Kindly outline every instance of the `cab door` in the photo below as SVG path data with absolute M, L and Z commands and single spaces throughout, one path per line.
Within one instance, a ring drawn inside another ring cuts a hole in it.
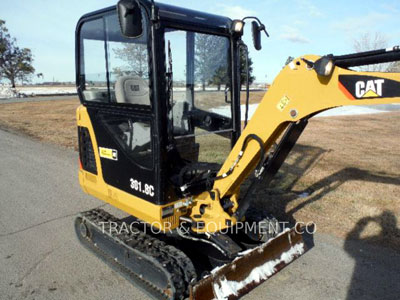
M 112 9 L 97 15 L 84 18 L 78 26 L 78 63 L 77 78 L 78 90 L 81 101 L 86 107 L 93 127 L 98 148 L 93 150 L 98 152 L 104 181 L 110 185 L 131 194 L 156 204 L 160 202 L 160 195 L 156 189 L 157 179 L 155 161 L 155 146 L 152 138 L 154 126 L 154 118 L 152 101 L 148 35 L 149 29 L 146 14 L 142 13 L 142 22 L 143 34 L 136 38 L 126 38 L 121 33 L 116 10 Z

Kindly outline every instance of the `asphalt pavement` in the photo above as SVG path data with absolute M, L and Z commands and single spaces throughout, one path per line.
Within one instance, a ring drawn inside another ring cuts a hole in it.
M 77 176 L 78 164 L 78 157 L 76 152 L 41 143 L 22 136 L 0 130 L 0 299 L 148 299 L 145 295 L 80 245 L 75 237 L 73 225 L 74 217 L 78 212 L 103 205 L 102 202 L 84 194 L 80 189 Z M 400 252 L 367 244 L 359 241 L 343 240 L 324 234 L 316 234 L 314 248 L 243 298 L 248 299 L 400 299 Z

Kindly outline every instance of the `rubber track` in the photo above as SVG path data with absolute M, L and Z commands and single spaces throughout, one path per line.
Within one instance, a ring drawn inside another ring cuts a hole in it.
M 95 226 L 98 232 L 103 232 L 103 225 L 105 232 L 109 233 L 107 225 L 113 222 L 117 224 L 116 231 L 122 234 L 115 234 L 111 235 L 107 234 L 109 238 L 112 238 L 116 247 L 125 247 L 128 252 L 130 247 L 140 252 L 141 256 L 148 261 L 156 259 L 158 268 L 161 268 L 170 275 L 171 283 L 175 287 L 175 292 L 173 298 L 151 282 L 147 281 L 134 271 L 121 264 L 110 255 L 94 245 L 89 238 L 84 238 L 76 227 L 77 235 L 82 244 L 94 252 L 118 271 L 122 272 L 125 277 L 131 280 L 136 284 L 150 296 L 156 299 L 184 299 L 188 294 L 189 284 L 196 279 L 196 273 L 191 261 L 184 253 L 172 246 L 151 236 L 147 235 L 143 232 L 136 228 L 132 228 L 137 232 L 131 233 L 127 233 L 123 230 L 119 230 L 122 223 L 121 221 L 102 209 L 94 209 L 80 214 L 77 219 L 81 218 L 85 222 L 89 222 L 91 226 Z

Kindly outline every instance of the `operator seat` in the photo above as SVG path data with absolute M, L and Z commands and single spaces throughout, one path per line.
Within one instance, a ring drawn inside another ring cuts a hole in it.
M 150 105 L 149 90 L 147 82 L 138 76 L 122 76 L 117 79 L 115 86 L 115 98 L 117 103 L 124 103 L 140 105 Z M 130 120 L 126 123 L 121 123 L 119 127 L 125 137 L 123 138 L 129 150 L 134 152 L 146 150 L 150 149 L 151 135 L 151 131 L 150 124 Z
M 117 79 L 115 86 L 115 95 L 117 103 L 125 103 L 141 105 L 150 105 L 149 90 L 148 83 L 139 76 L 122 76 Z

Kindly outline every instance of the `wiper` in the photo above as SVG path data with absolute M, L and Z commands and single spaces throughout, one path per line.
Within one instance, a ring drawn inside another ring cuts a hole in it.
M 239 48 L 244 49 L 245 53 L 245 57 L 246 77 L 246 96 L 245 113 L 244 128 L 246 127 L 248 122 L 249 102 L 249 89 L 250 81 L 249 83 L 250 78 L 249 67 L 249 53 L 247 45 L 242 41 L 240 41 Z M 242 71 L 241 69 L 240 73 Z
M 167 76 L 167 93 L 169 108 L 169 110 L 172 110 L 173 94 L 173 67 L 171 45 L 170 40 L 168 40 L 168 69 L 166 74 Z

